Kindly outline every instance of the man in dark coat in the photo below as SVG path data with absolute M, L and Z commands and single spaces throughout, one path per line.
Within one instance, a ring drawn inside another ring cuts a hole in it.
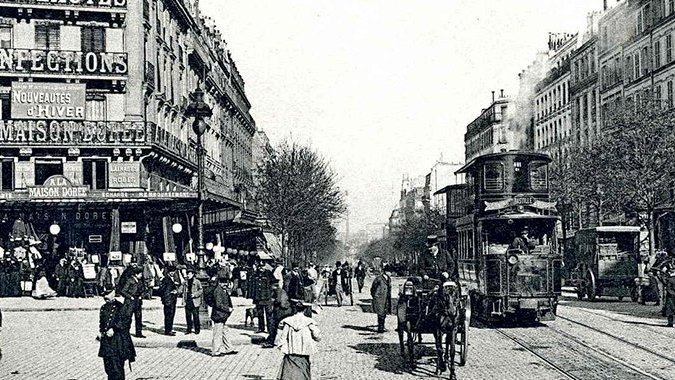
M 143 273 L 143 268 L 135 265 L 128 268 L 129 274 L 124 276 L 126 280 L 122 281 L 119 293 L 124 299 L 124 307 L 130 309 L 129 318 L 133 315 L 135 322 L 135 336 L 139 338 L 146 338 L 142 333 L 142 298 L 144 291 L 144 283 L 142 279 Z
M 263 346 L 265 348 L 269 348 L 274 347 L 274 343 L 277 335 L 279 322 L 285 318 L 293 315 L 294 311 L 290 302 L 289 296 L 283 288 L 279 286 L 277 281 L 273 281 L 272 286 L 273 292 L 275 296 L 273 305 L 272 320 L 270 326 L 270 332 Z
M 199 316 L 199 310 L 202 304 L 203 290 L 201 282 L 195 277 L 195 270 L 191 268 L 187 270 L 187 280 L 183 289 L 183 299 L 185 307 L 186 322 L 187 328 L 186 334 L 191 334 L 194 328 L 194 334 L 199 334 L 201 327 Z
M 391 278 L 385 271 L 381 271 L 374 279 L 371 288 L 372 303 L 373 311 L 378 317 L 378 329 L 377 331 L 381 333 L 385 331 L 384 327 L 386 315 L 391 311 Z
M 449 279 L 457 279 L 458 275 L 455 261 L 448 251 L 439 247 L 437 238 L 434 234 L 427 237 L 427 245 L 428 253 L 421 255 L 418 271 L 418 274 L 425 279 L 432 278 L 442 280 L 443 274 L 446 273 Z
M 65 258 L 61 258 L 55 268 L 54 275 L 57 282 L 57 286 L 56 289 L 58 296 L 66 296 L 66 292 L 68 279 L 68 273 L 66 260 Z
M 172 267 L 167 268 L 167 273 L 161 282 L 159 290 L 160 295 L 163 306 L 164 318 L 164 335 L 174 336 L 173 327 L 174 319 L 176 310 L 177 298 L 179 293 L 180 281 L 176 273 L 176 269 Z
M 220 277 L 218 286 L 214 290 L 214 302 L 211 317 L 213 323 L 212 356 L 232 355 L 237 353 L 227 337 L 227 329 L 225 324 L 233 310 L 233 305 L 229 293 L 229 278 L 225 277 Z
M 289 273 L 287 279 L 287 293 L 290 298 L 297 299 L 304 299 L 304 287 L 302 275 L 301 275 L 298 263 L 292 263 L 292 269 Z
M 274 278 L 271 271 L 269 270 L 260 262 L 253 273 L 249 282 L 250 288 L 249 294 L 256 306 L 258 317 L 258 332 L 271 331 L 272 300 L 274 296 L 270 285 Z
M 664 266 L 665 289 L 666 293 L 665 300 L 665 313 L 667 317 L 668 321 L 667 327 L 673 327 L 673 322 L 675 314 L 675 267 L 671 265 Z
M 356 268 L 355 267 L 354 273 L 357 280 L 358 290 L 359 288 L 359 293 L 361 293 L 364 286 L 364 283 L 366 275 L 366 270 L 365 266 L 362 261 L 359 261 Z
M 135 349 L 129 333 L 131 316 L 124 314 L 125 308 L 121 302 L 116 299 L 114 289 L 108 288 L 103 291 L 105 301 L 107 302 L 101 307 L 99 319 L 100 347 L 98 354 L 99 357 L 103 358 L 105 370 L 109 380 L 125 380 L 124 365 L 125 361 L 134 362 L 136 355 Z
M 69 297 L 84 297 L 84 284 L 83 286 L 84 277 L 83 270 L 78 260 L 73 258 L 70 265 L 67 270 L 68 276 L 68 287 L 67 292 Z
M 336 261 L 336 268 L 331 274 L 331 279 L 329 285 L 329 293 L 335 294 L 338 305 L 341 308 L 344 295 L 344 288 L 345 278 L 346 274 L 344 273 L 342 265 L 340 261 Z

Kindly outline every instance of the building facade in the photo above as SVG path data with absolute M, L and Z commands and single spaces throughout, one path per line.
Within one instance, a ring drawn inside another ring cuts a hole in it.
M 572 55 L 571 59 L 570 92 L 572 112 L 572 128 L 571 137 L 573 142 L 578 145 L 585 145 L 594 139 L 596 135 L 600 133 L 600 102 L 598 72 L 599 74 L 597 19 L 600 13 L 594 12 L 588 16 L 588 27 L 581 39 L 581 44 Z
M 19 219 L 29 225 L 28 234 L 42 236 L 53 224 L 60 225 L 60 233 L 53 239 L 61 249 L 78 246 L 90 254 L 104 255 L 115 250 L 140 256 L 146 252 L 161 258 L 164 252 L 181 254 L 194 249 L 186 245 L 194 235 L 197 192 L 197 138 L 192 129 L 192 118 L 185 113 L 193 91 L 198 87 L 205 92 L 204 100 L 214 110 L 203 138 L 205 170 L 207 241 L 224 243 L 219 232 L 228 225 L 248 218 L 240 194 L 252 186 L 251 165 L 251 145 L 256 126 L 249 113 L 250 105 L 244 92 L 244 83 L 220 34 L 210 22 L 199 15 L 198 0 L 163 0 L 21 1 L 0 0 L 0 155 L 2 162 L 1 211 L 6 222 L 0 228 L 0 239 L 18 238 L 11 224 Z
M 499 152 L 503 150 L 515 149 L 513 140 L 515 137 L 509 129 L 509 125 L 508 112 L 513 103 L 509 97 L 505 95 L 502 89 L 496 99 L 493 91 L 492 102 L 488 107 L 482 110 L 479 116 L 467 125 L 467 130 L 464 136 L 465 148 L 465 159 L 468 163 L 474 158 L 483 154 Z
M 569 148 L 572 126 L 569 84 L 570 80 L 570 58 L 576 46 L 578 36 L 567 34 L 549 34 L 549 58 L 546 65 L 550 69 L 544 78 L 535 86 L 534 111 L 534 149 L 538 151 L 549 153 L 554 160 Z

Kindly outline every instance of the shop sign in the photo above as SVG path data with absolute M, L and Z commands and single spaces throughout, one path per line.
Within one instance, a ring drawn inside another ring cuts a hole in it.
M 67 178 L 62 175 L 56 175 L 48 178 L 42 186 L 32 186 L 28 187 L 28 194 L 29 198 L 51 199 L 66 198 L 83 198 L 88 196 L 89 186 L 76 186 Z
M 67 120 L 85 120 L 85 103 L 86 85 L 78 83 L 49 83 L 27 82 L 12 82 L 11 99 L 11 115 L 13 119 Z
M 121 222 L 121 233 L 126 234 L 134 234 L 137 232 L 136 223 L 137 222 Z
M 164 252 L 163 255 L 163 260 L 165 261 L 169 261 L 171 262 L 176 261 L 176 253 L 172 252 Z
M 128 75 L 128 58 L 127 53 L 62 51 L 56 50 L 27 49 L 0 48 L 0 73 L 35 73 L 62 75 L 90 75 L 103 76 Z
M 0 144 L 9 145 L 112 145 L 127 146 L 131 144 L 140 144 L 146 142 L 146 131 L 144 122 L 106 122 L 72 121 L 22 120 L 6 120 L 0 122 Z
M 161 200 L 184 199 L 197 199 L 197 193 L 188 191 L 176 192 L 148 191 L 111 191 L 89 190 L 88 186 L 82 186 L 64 187 L 65 190 L 49 188 L 53 190 L 37 190 L 45 187 L 43 186 L 33 186 L 28 188 L 28 192 L 16 191 L 0 191 L 0 200 L 13 201 L 17 201 L 31 199 L 47 199 L 70 198 L 86 198 L 89 200 L 113 200 L 117 199 L 130 200 Z M 76 192 L 83 195 L 75 195 L 59 197 L 57 194 L 67 194 Z M 91 215 L 88 213 L 84 213 L 82 219 L 86 219 Z M 97 213 L 92 213 L 94 220 L 97 216 Z M 108 218 L 101 216 L 101 220 Z M 42 194 L 48 194 L 43 197 Z
M 122 162 L 114 161 L 109 163 L 109 188 L 140 188 L 140 162 Z
M 102 243 L 102 235 L 89 235 L 88 238 L 88 242 L 91 243 Z
M 126 8 L 127 4 L 127 0 L 22 0 L 21 3 L 23 6 L 30 5 L 43 5 L 66 6 L 72 7 L 75 6 L 82 7 L 121 8 Z M 0 4 L 5 3 L 16 4 L 17 0 L 0 0 Z

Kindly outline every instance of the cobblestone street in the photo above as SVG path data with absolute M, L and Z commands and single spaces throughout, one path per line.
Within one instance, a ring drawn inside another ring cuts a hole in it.
M 469 334 L 470 347 L 467 366 L 457 368 L 458 379 L 562 379 L 569 378 L 556 369 L 556 365 L 580 379 L 602 379 L 613 373 L 621 378 L 642 379 L 664 379 L 675 378 L 674 356 L 668 350 L 675 336 L 675 329 L 664 328 L 656 307 L 638 305 L 625 302 L 589 302 L 564 301 L 557 320 L 533 327 L 500 328 L 472 327 Z M 5 322 L 2 337 L 3 358 L 0 364 L 0 379 L 105 379 L 102 362 L 97 356 L 98 344 L 95 340 L 100 299 L 72 299 L 38 302 L 26 298 L 0 300 Z M 235 312 L 229 321 L 230 335 L 237 345 L 238 355 L 215 358 L 210 356 L 210 331 L 206 330 L 199 335 L 185 335 L 183 309 L 177 311 L 177 337 L 160 336 L 162 315 L 161 305 L 157 299 L 145 302 L 144 318 L 146 339 L 134 339 L 137 346 L 137 359 L 128 378 L 133 379 L 274 379 L 281 359 L 281 353 L 275 349 L 264 349 L 251 341 L 256 339 L 254 328 L 243 326 L 244 310 L 251 304 L 247 299 L 235 298 Z M 319 352 L 312 360 L 314 378 L 320 379 L 401 379 L 434 378 L 435 363 L 432 336 L 424 336 L 423 344 L 416 347 L 417 367 L 411 371 L 400 357 L 394 315 L 387 318 L 387 332 L 381 335 L 375 332 L 376 317 L 370 313 L 370 298 L 367 286 L 362 294 L 356 294 L 353 306 L 336 307 L 332 298 L 315 318 L 322 329 L 323 339 L 319 346 Z M 626 312 L 637 306 L 636 317 Z M 520 345 L 499 331 L 516 338 Z

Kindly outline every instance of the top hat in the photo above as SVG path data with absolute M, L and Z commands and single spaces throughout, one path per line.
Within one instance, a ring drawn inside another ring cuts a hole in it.
M 430 247 L 434 245 L 438 244 L 438 237 L 435 235 L 431 235 L 427 236 L 427 241 L 426 243 L 427 247 Z

